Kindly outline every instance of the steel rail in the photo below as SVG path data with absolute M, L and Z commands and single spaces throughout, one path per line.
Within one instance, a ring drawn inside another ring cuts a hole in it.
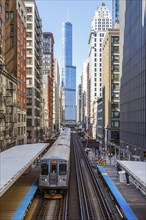
M 105 195 L 104 194 L 102 189 L 97 179 L 97 177 L 96 177 L 90 164 L 84 149 L 77 135 L 76 134 L 76 139 L 78 144 L 76 145 L 80 146 L 80 148 L 82 152 L 84 159 L 86 162 L 86 164 L 90 173 L 91 178 L 96 192 L 96 197 L 99 198 L 99 204 L 98 204 L 103 215 L 105 219 L 111 220 L 115 218 L 114 217 L 109 206 Z
M 81 172 L 81 166 L 79 162 L 79 156 L 75 147 L 75 143 L 76 145 L 74 138 L 73 139 L 73 147 L 75 158 L 75 164 L 77 176 L 77 184 L 79 196 L 80 209 L 81 213 L 80 212 L 81 218 L 82 220 L 86 219 L 90 220 L 90 216 L 88 211 L 88 207 L 87 203 L 85 190 L 83 182 L 83 178 Z
M 110 219 L 109 220 L 114 218 L 113 213 L 112 213 L 107 201 L 106 196 L 105 196 L 101 186 L 97 179 L 97 178 L 90 164 L 85 151 L 83 147 L 81 142 L 80 141 L 78 137 L 77 138 L 78 142 L 84 155 L 88 168 L 90 171 L 91 176 L 95 186 L 96 186 L 97 195 L 99 195 L 101 203 L 101 210 L 103 210 L 103 214 L 105 215 L 106 219 Z M 100 206 L 100 203 L 99 204 Z
M 90 219 L 101 219 L 100 209 L 97 215 L 97 211 L 95 214 L 95 208 L 93 208 L 93 202 L 91 202 L 93 193 L 93 189 L 90 188 L 94 188 L 90 174 L 85 160 L 84 155 L 82 151 L 78 142 L 77 137 L 75 137 L 75 145 L 79 147 L 77 147 L 77 152 L 78 164 L 79 162 L 78 168 L 80 167 L 81 172 L 80 173 L 80 178 L 82 178 L 83 185 L 82 187 L 84 190 L 84 200 L 86 200 L 86 212 L 88 212 L 89 218 Z M 97 206 L 98 208 L 98 203 Z M 86 169 L 86 173 L 85 171 Z M 92 196 L 91 194 L 92 192 Z

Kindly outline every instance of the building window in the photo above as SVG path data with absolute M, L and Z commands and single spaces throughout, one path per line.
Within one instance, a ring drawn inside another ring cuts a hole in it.
M 32 126 L 32 119 L 27 119 L 27 127 Z
M 10 24 L 10 32 L 13 33 L 14 31 L 14 24 Z
M 118 74 L 112 74 L 112 79 L 115 80 L 119 81 L 119 79 L 120 75 Z
M 26 36 L 30 38 L 32 37 L 32 32 L 27 32 Z
M 116 93 L 112 92 L 112 98 L 119 98 L 119 93 Z
M 2 27 L 2 19 L 0 19 L 0 27 Z
M 26 93 L 26 95 L 32 95 L 32 88 L 27 88 Z
M 119 89 L 119 83 L 112 83 L 112 89 Z
M 31 57 L 27 57 L 27 65 L 32 65 L 32 58 Z
M 26 84 L 31 85 L 32 85 L 32 78 L 27 78 L 26 83 Z
M 32 29 L 32 24 L 28 23 L 27 24 L 27 29 L 33 30 Z
M 27 21 L 32 21 L 32 15 L 27 15 Z
M 20 127 L 18 127 L 18 135 L 20 135 Z
M 117 64 L 112 64 L 111 66 L 113 71 L 119 71 L 119 65 Z
M 32 68 L 27 68 L 26 70 L 26 74 L 27 74 L 31 75 L 32 73 Z
M 113 43 L 119 43 L 119 36 L 115 36 L 114 37 L 113 36 L 111 40 L 112 42 Z
M 27 46 L 32 46 L 32 41 L 30 40 L 29 39 L 26 43 Z
M 11 47 L 14 46 L 14 36 L 10 36 L 10 45 Z
M 14 19 L 14 12 L 11 11 L 9 15 L 10 19 Z
M 9 17 L 9 11 L 6 11 L 5 16 L 7 20 Z
M 112 52 L 119 53 L 119 46 L 112 46 L 111 49 Z
M 20 114 L 18 114 L 18 122 L 22 122 L 20 120 Z
M 32 49 L 27 49 L 26 54 L 28 55 L 32 55 Z
M 31 13 L 32 11 L 32 7 L 28 7 L 26 8 L 28 13 Z
M 111 127 L 119 128 L 120 124 L 120 122 L 118 121 L 111 121 Z
M 31 116 L 32 114 L 32 109 L 27 109 L 27 116 Z
M 119 103 L 117 102 L 118 103 L 115 102 L 111 104 L 112 109 L 116 109 L 119 108 Z
M 112 61 L 119 62 L 119 55 L 112 55 Z
M 116 111 L 112 111 L 112 118 L 119 118 L 120 116 L 120 112 Z
M 32 98 L 27 98 L 27 100 L 26 104 L 28 105 L 32 105 Z

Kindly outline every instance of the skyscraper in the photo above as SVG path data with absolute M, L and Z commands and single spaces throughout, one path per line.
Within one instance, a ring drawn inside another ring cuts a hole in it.
M 119 22 L 119 3 L 120 5 L 119 0 L 112 0 L 112 23 L 113 25 L 112 24 L 113 28 L 115 24 L 117 22 Z
M 91 30 L 89 40 L 89 70 L 90 90 L 90 122 L 92 125 L 93 137 L 95 138 L 96 137 L 97 117 L 97 100 L 102 97 L 102 43 L 106 30 L 112 26 L 112 20 L 111 15 L 108 9 L 104 3 L 103 2 L 97 10 L 96 9 L 95 15 L 92 20 L 91 23 Z
M 120 89 L 120 133 L 121 149 L 125 155 L 124 156 L 128 159 L 136 159 L 145 160 L 146 150 L 146 52 L 145 48 L 146 36 L 146 1 L 139 0 L 139 1 L 127 1 L 120 1 L 120 55 L 121 67 L 120 74 L 121 72 Z
M 17 80 L 17 93 L 16 97 L 17 109 L 13 106 L 13 110 L 16 114 L 15 119 L 15 124 L 17 121 L 17 141 L 13 143 L 15 144 L 22 144 L 26 143 L 26 28 L 27 26 L 26 21 L 27 13 L 24 1 L 20 0 L 20 1 L 15 0 L 13 1 L 7 1 L 5 7 L 6 12 L 5 17 L 5 51 L 5 62 L 6 68 Z M 10 126 L 13 127 L 15 126 Z
M 76 67 L 74 66 L 72 66 L 72 24 L 69 22 L 67 22 L 62 24 L 62 47 L 63 51 L 62 56 L 62 84 L 61 82 L 63 89 L 63 121 L 75 121 L 76 119 Z
M 27 0 L 24 1 L 27 11 L 27 27 L 26 32 L 27 30 L 26 37 L 26 87 L 27 87 L 26 91 L 26 95 L 27 119 L 27 143 L 33 143 L 38 142 L 41 137 L 42 133 L 42 79 L 42 24 L 38 9 L 36 4 L 35 1 Z

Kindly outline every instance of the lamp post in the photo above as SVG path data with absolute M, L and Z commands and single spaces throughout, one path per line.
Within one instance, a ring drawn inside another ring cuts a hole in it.
M 131 159 L 130 151 L 130 147 L 131 146 L 127 145 L 128 157 L 129 162 Z
M 113 155 L 113 153 L 111 152 L 109 152 L 108 155 L 110 162 L 111 165 L 111 158 Z

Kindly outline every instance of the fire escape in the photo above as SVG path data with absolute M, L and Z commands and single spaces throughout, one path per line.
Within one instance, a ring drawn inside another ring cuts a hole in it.
M 4 94 L 3 88 L 0 88 L 0 127 L 1 128 L 0 135 L 0 139 L 2 150 L 4 150 L 13 146 L 16 144 L 16 134 L 15 125 L 17 122 L 16 107 L 16 103 L 14 103 L 14 97 L 15 89 L 13 83 L 9 82 L 9 85 L 7 85 L 5 93 Z

